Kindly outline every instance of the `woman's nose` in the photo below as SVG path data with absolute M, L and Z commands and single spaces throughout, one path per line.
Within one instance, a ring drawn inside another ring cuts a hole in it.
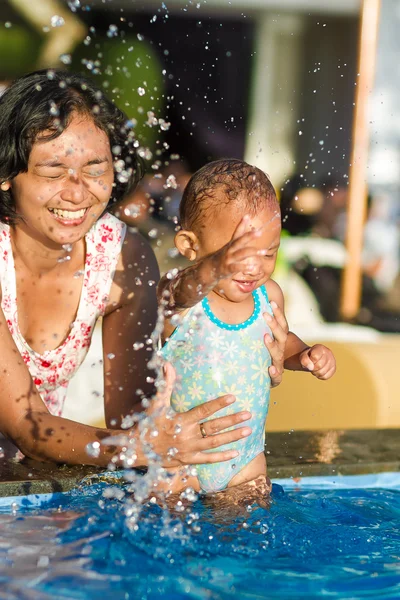
M 76 204 L 83 202 L 86 196 L 86 187 L 82 178 L 79 174 L 75 172 L 71 172 L 63 189 L 62 190 L 60 195 L 62 200 Z

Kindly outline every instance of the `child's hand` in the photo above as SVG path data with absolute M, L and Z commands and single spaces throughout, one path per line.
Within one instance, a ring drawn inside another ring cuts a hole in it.
M 229 243 L 224 246 L 218 251 L 214 255 L 216 275 L 218 279 L 222 279 L 227 278 L 242 272 L 259 274 L 263 267 L 261 256 L 267 254 L 268 250 L 259 250 L 252 245 L 254 241 L 260 234 L 257 230 L 246 231 L 249 223 L 249 218 L 246 214 L 241 220 L 235 230 Z
M 326 380 L 333 376 L 336 370 L 336 363 L 335 358 L 331 350 L 325 346 L 320 344 L 316 344 L 310 348 L 305 349 L 299 356 L 300 362 L 304 370 L 310 371 L 316 377 L 322 380 Z

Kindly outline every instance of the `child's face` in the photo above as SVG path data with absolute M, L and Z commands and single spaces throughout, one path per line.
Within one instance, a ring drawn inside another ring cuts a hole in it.
M 244 268 L 230 278 L 221 280 L 213 291 L 219 295 L 233 302 L 242 302 L 256 289 L 263 285 L 271 276 L 275 268 L 276 260 L 280 242 L 281 222 L 278 204 L 273 207 L 267 207 L 249 219 L 248 230 L 261 229 L 261 237 L 255 237 L 250 246 L 260 250 L 269 250 L 265 256 L 259 255 L 256 259 L 256 270 L 254 266 L 254 261 L 245 261 L 249 268 Z M 204 225 L 198 235 L 198 245 L 197 260 L 220 249 L 230 241 L 237 226 L 245 214 L 234 207 L 229 207 L 212 216 Z

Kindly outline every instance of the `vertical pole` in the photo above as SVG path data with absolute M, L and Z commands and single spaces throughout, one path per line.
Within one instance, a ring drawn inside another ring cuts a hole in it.
M 294 144 L 296 137 L 296 125 L 299 83 L 301 79 L 302 41 L 305 20 L 303 15 L 277 14 L 265 9 L 258 14 L 255 38 L 255 49 L 251 79 L 251 87 L 245 153 L 245 160 L 267 172 L 276 187 L 292 172 L 294 159 Z
M 367 170 L 369 135 L 369 125 L 368 102 L 373 85 L 374 77 L 379 18 L 380 8 L 380 0 L 363 0 L 361 15 L 361 22 L 359 46 L 358 77 L 355 98 L 355 110 L 353 126 L 353 140 L 351 158 L 348 208 L 347 213 L 346 244 L 348 258 L 342 280 L 341 315 L 344 320 L 349 320 L 355 317 L 359 310 L 361 295 L 361 281 L 363 233 L 367 201 Z

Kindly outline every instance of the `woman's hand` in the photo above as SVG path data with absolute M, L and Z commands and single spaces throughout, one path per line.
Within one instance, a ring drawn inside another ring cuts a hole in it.
M 175 374 L 171 365 L 167 363 L 165 367 L 165 385 L 163 391 L 158 393 L 147 414 L 154 418 L 152 430 L 157 430 L 158 434 L 155 438 L 149 435 L 147 441 L 151 444 L 153 451 L 160 456 L 164 467 L 173 467 L 191 464 L 213 463 L 226 461 L 236 457 L 239 453 L 233 450 L 205 452 L 244 438 L 250 435 L 252 431 L 250 427 L 242 427 L 229 431 L 224 430 L 250 419 L 252 414 L 246 411 L 205 421 L 221 409 L 234 403 L 236 399 L 230 395 L 223 396 L 200 405 L 184 413 L 173 413 L 170 417 L 170 398 L 175 378 Z
M 269 351 L 271 356 L 272 364 L 269 368 L 269 373 L 271 380 L 271 387 L 275 387 L 281 383 L 284 369 L 284 359 L 285 349 L 289 328 L 284 314 L 282 310 L 276 302 L 272 301 L 271 306 L 273 311 L 273 315 L 266 313 L 263 314 L 266 323 L 270 328 L 273 335 L 273 339 L 268 333 L 264 337 L 264 342 L 266 347 Z

